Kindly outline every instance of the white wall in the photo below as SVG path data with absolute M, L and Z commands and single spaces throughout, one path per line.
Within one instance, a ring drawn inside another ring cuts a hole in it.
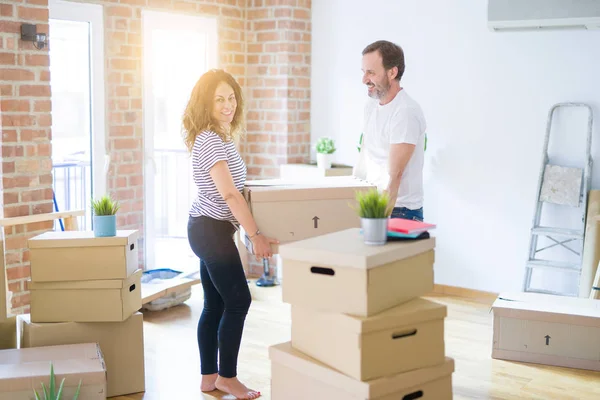
M 529 232 L 535 205 L 535 192 L 539 173 L 547 114 L 550 107 L 556 102 L 578 101 L 591 103 L 595 111 L 593 188 L 600 188 L 600 31 L 508 33 L 492 33 L 486 28 L 487 0 L 313 0 L 312 73 L 312 141 L 323 135 L 334 136 L 339 149 L 335 161 L 353 164 L 357 155 L 356 144 L 362 128 L 362 112 L 367 90 L 361 82 L 361 51 L 370 42 L 380 39 L 393 40 L 404 48 L 407 66 L 402 85 L 422 106 L 427 117 L 429 142 L 426 154 L 425 189 L 425 219 L 437 224 L 436 283 L 491 291 L 520 290 L 528 251 Z M 580 111 L 563 114 L 552 137 L 556 138 L 550 154 L 556 154 L 562 162 L 572 163 L 583 160 L 585 137 L 585 114 Z M 570 224 L 569 215 L 552 215 L 554 222 Z M 566 278 L 547 275 L 548 284 L 564 283 Z

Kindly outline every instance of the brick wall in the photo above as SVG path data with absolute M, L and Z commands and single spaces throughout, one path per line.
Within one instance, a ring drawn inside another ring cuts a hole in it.
M 4 210 L 4 217 L 10 217 L 48 212 L 52 212 L 51 135 L 49 60 L 47 49 L 37 50 L 31 42 L 21 42 L 20 37 L 20 24 L 26 22 L 38 24 L 38 32 L 48 33 L 48 15 L 47 0 L 35 0 L 26 4 L 16 1 L 4 0 L 0 7 L 0 89 L 2 114 L 2 175 Z M 29 303 L 29 296 L 24 290 L 24 281 L 29 275 L 28 252 L 24 250 L 28 238 L 53 226 L 51 222 L 9 227 L 5 229 L 6 239 L 5 246 L 6 250 L 7 276 L 10 291 L 15 293 L 11 306 L 18 312 L 23 311 Z
M 144 8 L 218 17 L 219 25 L 219 58 L 221 66 L 238 78 L 246 93 L 248 108 L 248 137 L 242 148 L 249 170 L 249 178 L 278 175 L 277 164 L 302 160 L 309 156 L 310 5 L 310 0 L 116 0 L 97 1 L 81 1 L 104 5 L 107 147 L 112 162 L 107 177 L 108 190 L 122 205 L 118 223 L 119 229 L 138 229 L 143 235 L 144 195 L 143 185 L 142 42 L 141 12 Z M 0 7 L 0 88 L 2 96 L 2 136 L 4 207 L 5 216 L 19 216 L 52 211 L 51 138 L 51 113 L 48 51 L 35 49 L 32 44 L 20 41 L 20 25 L 24 22 L 38 23 L 38 31 L 48 32 L 48 0 L 2 0 Z M 16 293 L 12 306 L 17 313 L 28 311 L 29 298 L 24 289 L 24 281 L 29 277 L 28 254 L 25 248 L 27 238 L 51 228 L 51 222 L 7 229 L 7 272 L 10 288 Z M 139 246 L 143 252 L 143 238 Z
M 247 37 L 247 87 L 249 100 L 248 104 L 247 125 L 248 134 L 246 143 L 242 150 L 245 154 L 249 177 L 276 177 L 279 173 L 278 164 L 304 161 L 310 154 L 310 82 L 311 4 L 310 0 L 249 0 L 246 25 Z

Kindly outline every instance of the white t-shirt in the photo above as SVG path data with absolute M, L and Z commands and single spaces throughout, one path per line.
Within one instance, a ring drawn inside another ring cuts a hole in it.
M 415 144 L 415 149 L 411 158 L 407 164 L 401 178 L 397 200 L 395 206 L 413 209 L 420 209 L 423 205 L 423 180 L 424 148 L 426 122 L 421 108 L 418 103 L 407 94 L 406 90 L 402 89 L 391 102 L 381 106 L 378 99 L 369 99 L 365 107 L 363 135 L 363 142 L 358 163 L 354 170 L 354 175 L 376 185 L 380 191 L 387 189 L 390 180 L 389 169 L 389 153 L 391 144 L 402 143 Z

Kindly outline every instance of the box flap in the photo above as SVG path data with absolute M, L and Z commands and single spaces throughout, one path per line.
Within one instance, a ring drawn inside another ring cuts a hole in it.
M 250 181 L 246 183 L 244 190 L 244 194 L 248 202 L 273 202 L 307 200 L 346 199 L 355 200 L 357 189 L 364 190 L 375 187 L 374 186 L 354 178 L 346 176 L 340 177 L 327 177 L 311 180 L 311 183 L 297 181 L 278 179 Z
M 415 299 L 379 313 L 370 317 L 362 317 L 340 313 L 325 313 L 329 323 L 341 327 L 345 330 L 361 334 L 389 329 L 396 327 L 408 326 L 432 320 L 445 318 L 447 314 L 447 306 L 422 298 Z M 312 310 L 300 309 L 300 312 L 316 312 Z
M 321 265 L 359 268 L 368 269 L 406 258 L 412 257 L 435 248 L 435 237 L 417 240 L 389 242 L 382 246 L 369 246 L 364 243 L 360 228 L 352 228 L 307 239 L 280 245 L 279 253 L 283 260 L 289 259 Z
M 367 381 L 359 381 L 337 371 L 293 348 L 290 341 L 269 347 L 269 355 L 271 360 L 309 376 L 313 379 L 332 385 L 364 399 L 377 398 L 396 393 L 404 389 L 416 386 L 450 375 L 454 372 L 454 362 L 452 358 L 446 357 L 444 363 L 433 367 L 418 369 L 395 375 Z
M 526 319 L 560 322 L 577 325 L 600 326 L 600 301 L 586 298 L 581 298 L 526 292 L 528 293 L 501 293 L 492 305 L 492 309 L 495 315 Z
M 124 280 L 120 279 L 100 280 L 75 281 L 43 282 L 33 282 L 30 280 L 26 281 L 26 290 L 73 290 L 88 289 L 92 290 L 99 289 L 121 289 L 129 286 L 141 278 L 143 272 L 141 269 L 137 269 L 134 273 Z
M 139 230 L 118 230 L 116 237 L 94 237 L 94 231 L 47 231 L 28 240 L 28 246 L 30 249 L 39 248 L 52 248 L 75 247 L 95 247 L 118 246 L 125 246 L 136 242 L 139 236 Z
M 106 384 L 106 368 L 100 346 L 96 343 L 49 346 L 6 350 L 0 351 L 0 391 L 24 391 L 39 387 L 41 388 L 41 382 L 49 377 L 51 361 L 53 365 L 58 383 L 63 379 L 76 379 L 78 384 L 79 379 L 83 379 L 86 385 L 101 383 Z
M 247 180 L 245 184 L 246 187 L 293 187 L 304 188 L 319 187 L 323 188 L 340 187 L 348 187 L 353 186 L 357 187 L 368 186 L 372 186 L 367 182 L 352 176 L 333 176 L 331 177 L 325 177 L 311 178 L 310 182 L 306 181 L 300 181 L 296 179 L 281 179 Z

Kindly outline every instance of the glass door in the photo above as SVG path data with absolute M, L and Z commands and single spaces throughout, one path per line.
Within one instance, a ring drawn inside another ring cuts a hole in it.
M 102 7 L 98 5 L 53 0 L 49 1 L 49 35 L 51 43 L 49 47 L 50 67 L 52 135 L 53 186 L 55 198 L 55 209 L 60 211 L 82 209 L 86 209 L 86 217 L 79 217 L 79 227 L 83 230 L 91 230 L 91 198 L 104 194 L 106 189 L 104 87 L 103 20 Z M 62 229 L 60 221 L 56 221 L 55 229 Z
M 217 66 L 217 24 L 216 19 L 143 10 L 142 15 L 144 47 L 143 69 L 144 73 L 144 142 L 145 149 L 144 188 L 145 213 L 144 220 L 146 269 L 167 268 L 178 270 L 192 270 L 198 268 L 197 259 L 190 250 L 187 238 L 187 227 L 188 211 L 196 192 L 191 172 L 191 159 L 183 142 L 181 127 L 182 115 L 192 89 L 201 75 L 208 70 Z

